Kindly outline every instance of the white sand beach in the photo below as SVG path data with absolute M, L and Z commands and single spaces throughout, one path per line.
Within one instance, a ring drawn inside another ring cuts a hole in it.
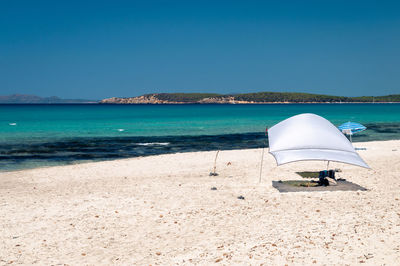
M 323 162 L 300 162 L 277 167 L 274 158 L 266 152 L 262 182 L 258 184 L 261 149 L 225 151 L 220 152 L 217 165 L 219 176 L 209 177 L 216 152 L 197 152 L 155 156 L 0 173 L 0 264 L 79 265 L 170 265 L 213 264 L 230 265 L 234 264 L 257 265 L 352 265 L 362 263 L 369 265 L 400 265 L 400 140 L 390 141 L 355 143 L 355 147 L 366 147 L 358 152 L 373 170 L 332 162 L 329 167 L 342 169 L 339 176 L 368 189 L 368 191 L 310 192 L 280 193 L 270 185 L 272 180 L 302 179 L 294 172 L 324 170 L 327 164 Z

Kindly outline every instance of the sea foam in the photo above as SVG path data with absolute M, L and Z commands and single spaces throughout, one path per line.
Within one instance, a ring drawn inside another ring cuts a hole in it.
M 137 145 L 144 146 L 159 145 L 163 146 L 171 144 L 168 142 L 153 142 L 151 143 L 137 143 Z

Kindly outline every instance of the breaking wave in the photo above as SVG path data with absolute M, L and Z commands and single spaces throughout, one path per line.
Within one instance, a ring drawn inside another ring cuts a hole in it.
M 162 146 L 171 144 L 168 142 L 152 142 L 150 143 L 137 143 L 137 145 L 144 146 L 158 145 L 162 145 Z

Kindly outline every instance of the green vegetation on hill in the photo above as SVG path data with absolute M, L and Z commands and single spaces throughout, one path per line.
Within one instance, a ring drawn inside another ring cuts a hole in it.
M 156 94 L 155 97 L 160 100 L 166 101 L 177 102 L 196 102 L 206 98 L 221 96 L 223 95 L 212 93 L 159 93 L 161 94 Z
M 303 93 L 291 93 L 269 92 L 262 92 L 258 93 L 251 93 L 234 95 L 235 100 L 245 101 L 264 102 L 292 102 L 296 103 L 301 102 L 338 102 L 343 101 L 341 102 L 349 101 L 349 97 L 323 95 Z
M 166 93 L 154 94 L 155 97 L 160 100 L 174 102 L 181 102 L 185 103 L 190 102 L 198 102 L 205 98 L 214 98 L 233 97 L 237 101 L 243 101 L 260 103 L 265 102 L 290 102 L 294 103 L 311 102 L 325 103 L 346 102 L 400 102 L 400 94 L 383 96 L 372 96 L 352 97 L 336 96 L 316 94 L 302 93 L 276 92 L 260 92 L 256 93 L 235 94 L 227 95 L 209 93 Z
M 393 94 L 395 95 L 379 96 L 370 96 L 354 97 L 352 98 L 354 102 L 400 102 L 400 94 Z

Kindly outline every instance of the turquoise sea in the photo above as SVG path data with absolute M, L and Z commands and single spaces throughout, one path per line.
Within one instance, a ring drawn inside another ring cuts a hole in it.
M 400 139 L 400 104 L 276 104 L 254 105 L 102 105 L 98 104 L 76 105 L 0 105 L 0 171 L 5 171 L 45 166 L 159 154 L 190 151 L 251 148 L 263 147 L 265 140 L 264 133 L 266 127 L 270 127 L 282 120 L 299 113 L 313 113 L 323 116 L 337 126 L 348 121 L 358 122 L 367 126 L 367 130 L 354 136 L 353 141 Z

